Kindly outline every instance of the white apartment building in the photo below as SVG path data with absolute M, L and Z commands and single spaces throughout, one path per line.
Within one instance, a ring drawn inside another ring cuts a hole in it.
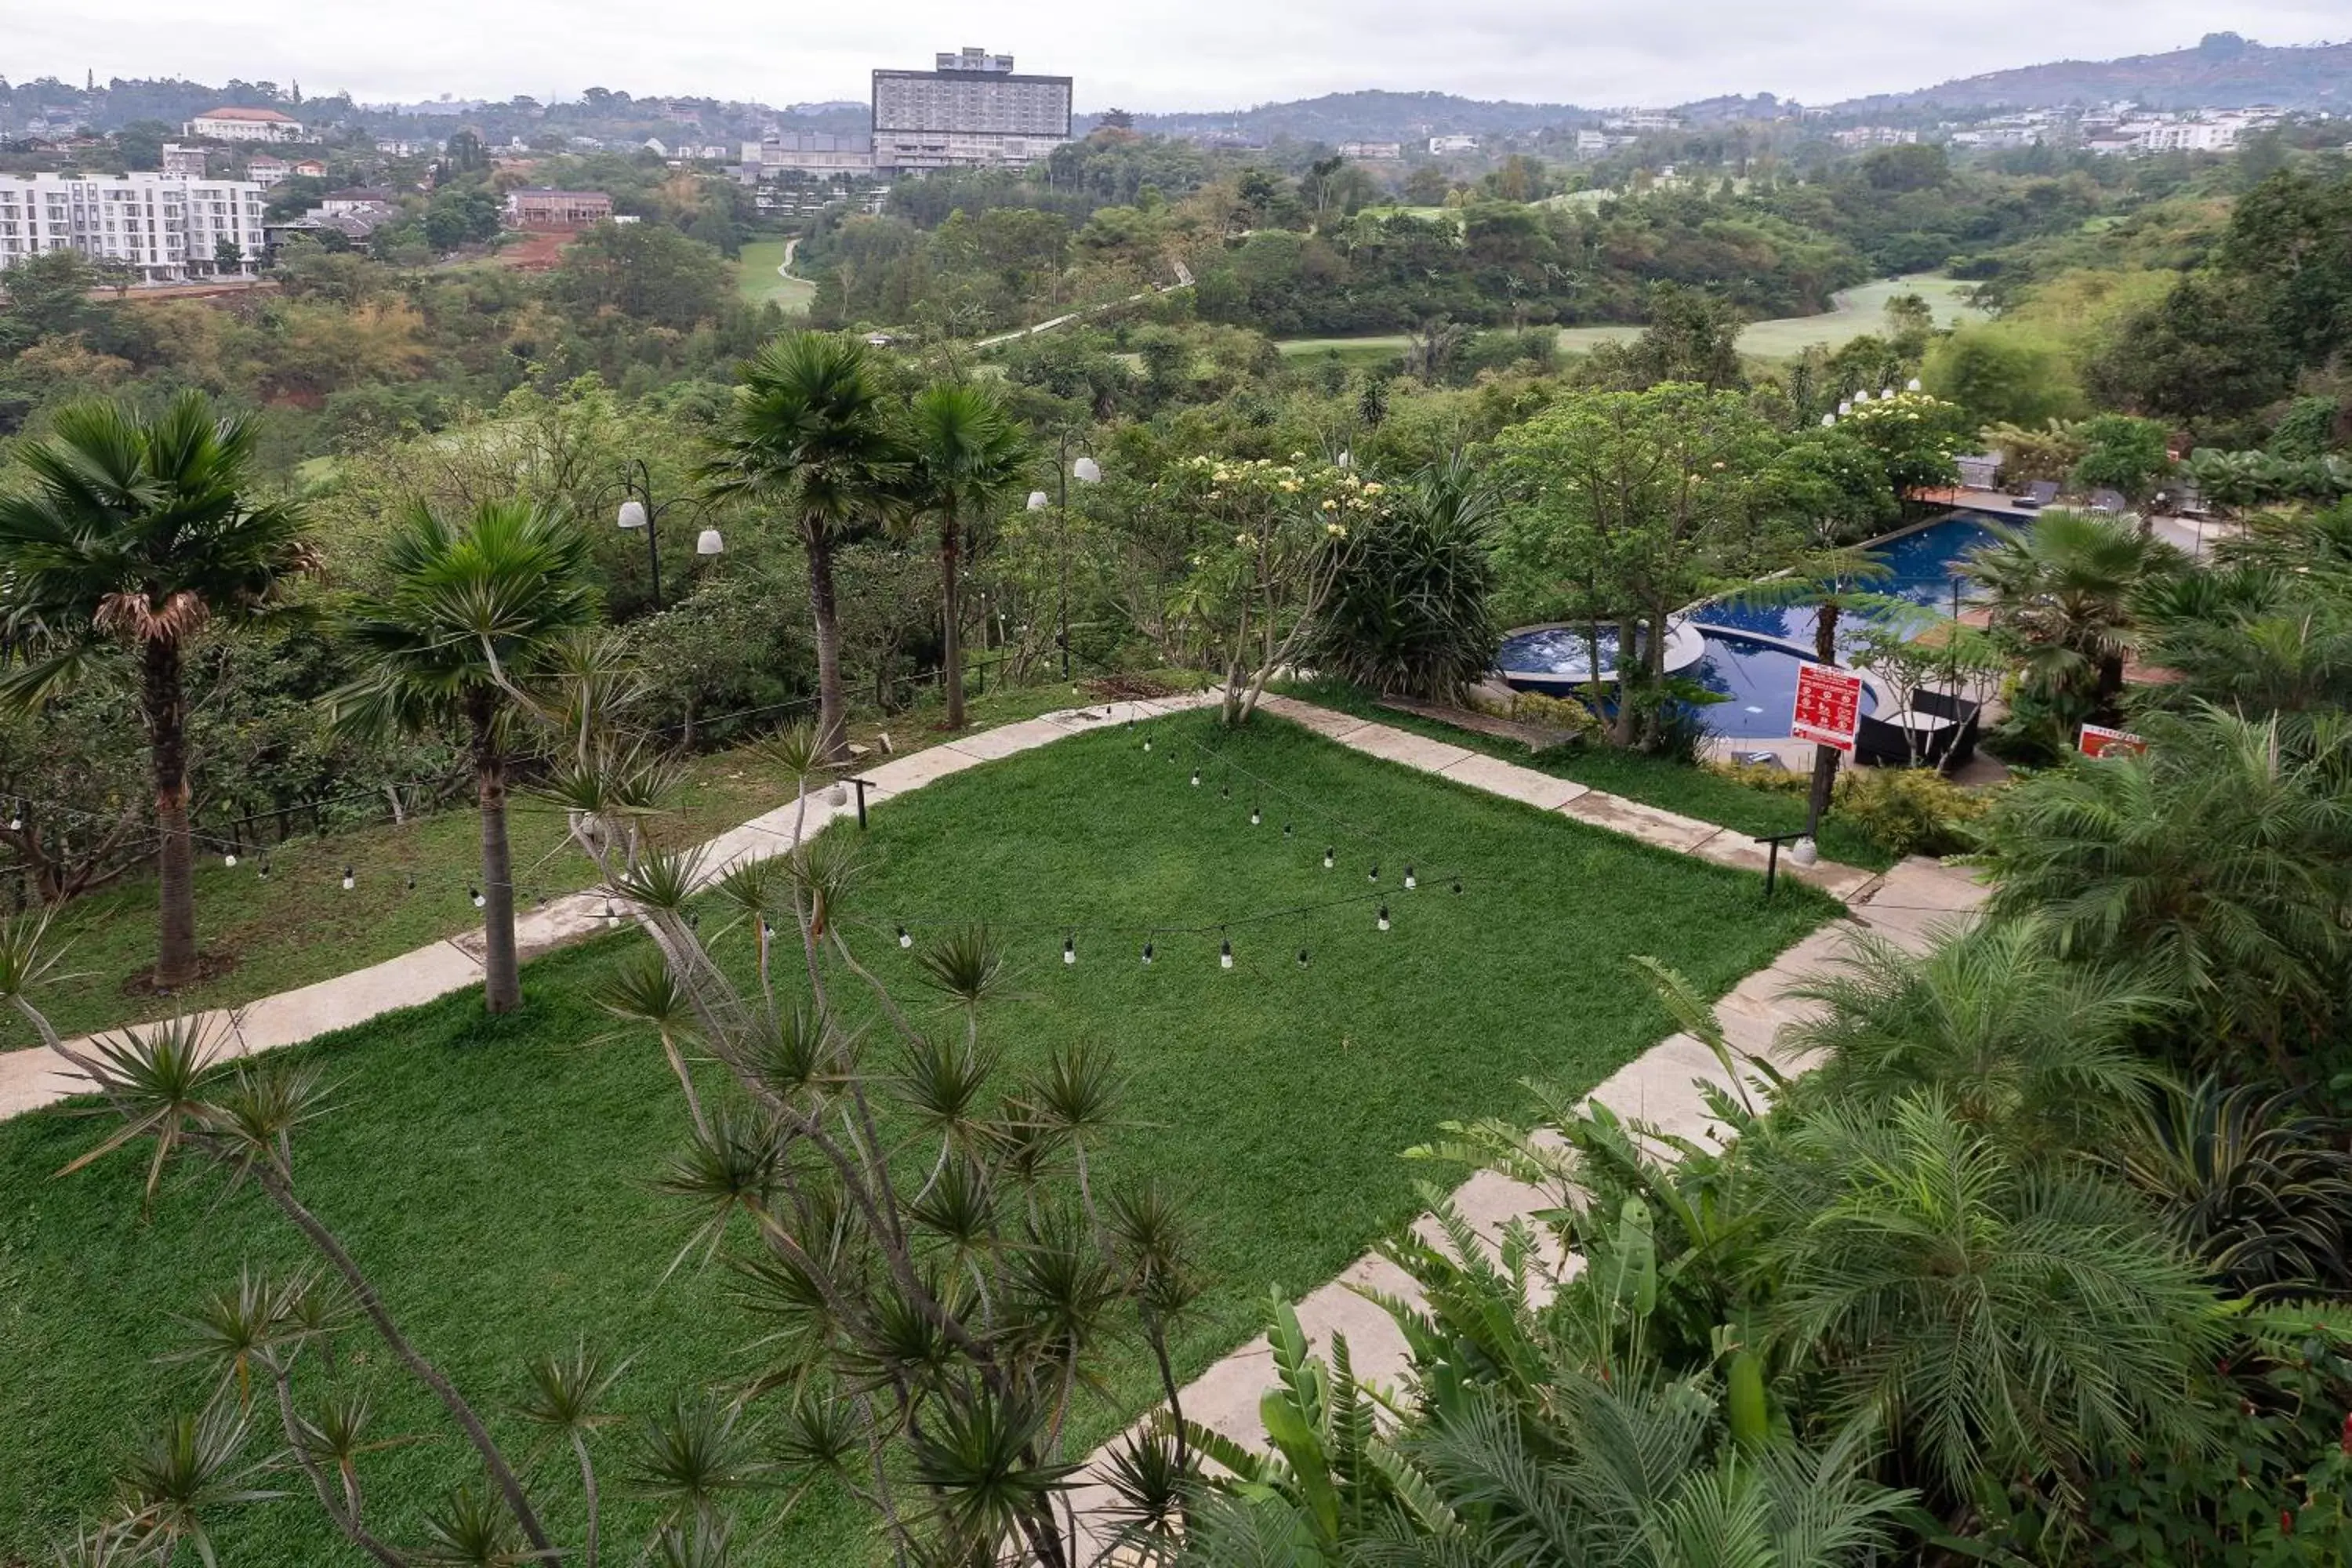
M 1072 78 L 1014 73 L 1013 57 L 967 48 L 936 55 L 933 71 L 877 69 L 872 74 L 872 164 L 877 171 L 912 171 L 936 168 L 1021 166 L 1042 157 L 1070 139 Z
M 198 115 L 184 125 L 186 135 L 232 142 L 300 142 L 306 140 L 305 127 L 298 121 L 275 110 L 233 106 L 218 108 Z
M 236 244 L 243 260 L 229 275 L 248 274 L 264 250 L 262 187 L 251 182 L 219 181 L 150 173 L 122 175 L 0 175 L 0 270 L 42 252 L 72 249 L 96 261 L 117 262 L 133 269 L 142 281 L 172 281 L 218 275 L 215 258 L 223 238 Z
M 1431 135 L 1427 142 L 1427 151 L 1433 155 L 1444 155 L 1464 153 L 1478 151 L 1481 140 L 1475 135 L 1454 133 Z

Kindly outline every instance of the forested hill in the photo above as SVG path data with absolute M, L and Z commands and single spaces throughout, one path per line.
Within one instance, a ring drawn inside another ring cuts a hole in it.
M 1591 117 L 1591 111 L 1570 105 L 1474 100 L 1435 91 L 1410 92 L 1376 89 L 1328 94 L 1314 99 L 1264 104 L 1244 110 L 1134 115 L 1136 129 L 1164 134 L 1192 136 L 1213 132 L 1234 132 L 1258 142 L 1280 136 L 1335 142 L 1354 140 L 1406 140 L 1439 133 L 1490 133 L 1528 132 Z
M 1934 105 L 1955 108 L 2043 107 L 2126 100 L 2158 108 L 2229 107 L 2264 102 L 2296 108 L 2352 109 L 2352 43 L 2273 47 L 2249 41 L 2233 33 L 2209 34 L 2196 47 L 2103 61 L 2060 61 L 1979 75 L 1906 93 L 1873 96 L 1836 106 L 1850 110 Z

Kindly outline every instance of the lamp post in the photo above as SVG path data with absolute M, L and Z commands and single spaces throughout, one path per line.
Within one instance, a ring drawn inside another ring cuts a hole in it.
M 1068 482 L 1074 477 L 1082 484 L 1098 483 L 1102 476 L 1098 463 L 1089 456 L 1081 455 L 1074 461 L 1068 457 L 1072 432 L 1066 425 L 1058 432 L 1056 468 L 1058 497 L 1060 562 L 1059 604 L 1057 613 L 1057 635 L 1061 651 L 1062 678 L 1066 681 L 1072 673 L 1068 615 L 1069 584 L 1069 562 L 1067 523 Z M 1031 510 L 1038 510 L 1043 492 L 1033 492 L 1028 502 Z
M 662 516 L 690 499 L 682 495 L 659 503 L 654 500 L 649 466 L 642 458 L 632 458 L 624 466 L 625 498 L 618 510 L 615 526 L 625 531 L 644 530 L 647 543 L 653 608 L 658 614 L 663 608 L 657 528 Z M 723 542 L 716 528 L 705 528 L 697 542 L 697 553 L 706 557 L 723 552 Z

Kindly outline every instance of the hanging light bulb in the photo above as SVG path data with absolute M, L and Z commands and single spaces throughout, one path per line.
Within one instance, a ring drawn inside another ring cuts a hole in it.
M 20 830 L 23 826 L 21 801 L 12 801 L 8 828 L 12 831 Z
M 1063 961 L 1066 966 L 1075 965 L 1076 959 L 1074 937 L 1066 937 L 1063 952 Z
M 225 866 L 229 868 L 235 868 L 238 863 L 238 858 L 235 852 L 232 850 L 226 853 L 224 857 Z
M 1154 963 L 1154 944 L 1148 940 L 1142 948 L 1140 957 L 1142 965 L 1148 967 Z
M 908 929 L 903 923 L 897 927 L 897 937 L 898 945 L 903 949 L 910 949 L 913 944 L 913 940 Z
M 1152 741 L 1147 736 L 1141 742 L 1141 748 L 1144 752 L 1148 753 L 1152 751 Z
M 413 872 L 405 878 L 405 887 L 407 891 L 413 892 L 416 885 L 415 878 Z
M 1458 897 L 1463 891 L 1463 887 L 1460 879 L 1457 876 L 1452 882 L 1452 892 Z
M 1380 879 L 1380 869 L 1378 862 L 1374 861 L 1370 865 L 1368 874 L 1368 880 L 1374 883 L 1378 882 Z
M 1417 886 L 1417 879 L 1413 866 L 1409 862 L 1404 868 L 1403 886 L 1407 890 L 1413 890 Z
M 1294 837 L 1294 826 L 1286 821 L 1283 829 L 1283 836 L 1286 840 Z
M 257 879 L 268 880 L 270 875 L 270 862 L 266 856 L 257 870 Z
M 342 890 L 348 891 L 352 890 L 355 885 L 355 877 L 353 868 L 348 865 L 343 869 L 341 883 Z
M 474 908 L 480 910 L 486 907 L 486 899 L 478 887 L 469 887 L 468 897 Z
M 764 916 L 761 922 L 761 934 L 763 942 L 772 941 L 774 934 L 774 929 L 772 925 Z
M 1322 860 L 1323 868 L 1328 870 L 1332 869 L 1335 865 L 1335 852 L 1333 847 L 1327 846 Z
M 1309 966 L 1309 952 L 1307 948 L 1302 946 L 1298 951 L 1297 962 L 1299 967 L 1304 969 Z
M 1376 930 L 1384 932 L 1391 929 L 1391 919 L 1388 906 L 1384 903 L 1379 907 L 1376 919 Z
M 1263 819 L 1261 808 L 1254 806 L 1250 817 L 1250 822 L 1253 826 L 1260 825 Z
M 1221 799 L 1230 799 L 1231 792 L 1229 784 L 1221 785 Z
M 1231 970 L 1234 966 L 1234 955 L 1230 940 L 1226 939 L 1221 944 L 1220 963 L 1221 969 Z
M 1916 394 L 1923 390 L 1922 381 L 1917 377 L 1912 377 L 1906 383 L 1906 391 Z
M 1192 773 L 1190 778 L 1190 783 L 1192 787 L 1199 787 L 1201 781 L 1199 771 L 1196 767 Z

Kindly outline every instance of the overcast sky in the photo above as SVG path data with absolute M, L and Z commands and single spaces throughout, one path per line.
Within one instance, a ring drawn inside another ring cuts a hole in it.
M 1208 110 L 1363 88 L 1446 90 L 1470 96 L 1602 106 L 1671 103 L 1719 93 L 1764 91 L 1821 102 L 2062 58 L 2097 58 L 2187 47 L 2207 31 L 2230 29 L 2267 44 L 2309 43 L 2352 33 L 2344 0 L 1010 0 L 993 6 L 934 0 L 856 4 L 780 0 L 74 0 L 63 5 L 11 0 L 0 43 L 0 70 L 16 81 L 44 74 L 299 81 L 308 94 L 347 89 L 367 101 L 426 96 L 570 98 L 587 86 L 784 103 L 866 97 L 872 67 L 927 67 L 934 51 L 972 44 L 1015 54 L 1020 69 L 1075 76 L 1079 109 Z

